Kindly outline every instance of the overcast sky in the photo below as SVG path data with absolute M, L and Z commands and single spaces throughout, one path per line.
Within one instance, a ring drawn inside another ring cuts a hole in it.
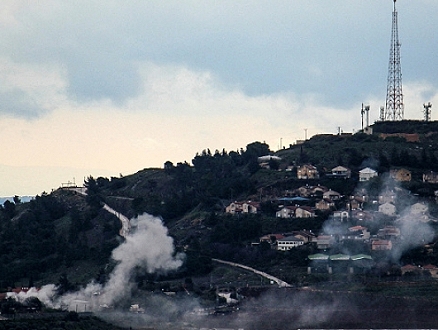
M 132 174 L 144 168 L 163 166 L 164 162 L 189 162 L 202 149 L 237 150 L 254 141 L 266 141 L 274 151 L 304 137 L 320 133 L 354 132 L 361 128 L 360 104 L 369 104 L 371 123 L 379 118 L 379 109 L 385 102 L 393 4 L 391 0 L 265 0 L 238 1 L 234 0 L 99 1 L 1 0 L 0 8 L 0 196 L 41 194 L 73 180 L 80 185 L 87 175 L 107 177 Z M 438 0 L 399 0 L 396 4 L 398 12 L 405 109 L 405 119 L 423 119 L 423 102 L 432 102 L 432 120 L 438 118 L 434 107 L 438 105 L 437 30 Z

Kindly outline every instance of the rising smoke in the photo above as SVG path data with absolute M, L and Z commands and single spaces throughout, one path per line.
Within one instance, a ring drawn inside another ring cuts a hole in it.
M 70 309 L 76 308 L 81 310 L 96 311 L 106 307 L 110 307 L 122 300 L 130 298 L 135 284 L 132 279 L 134 272 L 142 271 L 148 273 L 165 273 L 178 268 L 183 264 L 184 254 L 175 254 L 173 240 L 168 234 L 168 231 L 160 219 L 147 214 L 144 214 L 132 220 L 136 228 L 127 236 L 125 241 L 112 252 L 112 259 L 117 263 L 106 284 L 102 285 L 93 281 L 77 292 L 65 294 L 61 297 L 56 297 L 56 286 L 52 284 L 44 286 L 39 290 L 31 289 L 26 293 L 22 292 L 17 297 L 20 301 L 32 296 L 36 297 L 47 306 L 55 308 L 66 306 Z

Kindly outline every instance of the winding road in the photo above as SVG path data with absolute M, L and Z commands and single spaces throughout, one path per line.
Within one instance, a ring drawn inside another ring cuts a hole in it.
M 264 272 L 255 269 L 251 267 L 236 263 L 228 261 L 213 258 L 212 260 L 216 262 L 229 265 L 235 267 L 241 268 L 252 272 L 270 280 L 276 283 L 280 287 L 291 287 L 291 285 L 284 281 L 278 278 Z M 113 209 L 104 203 L 103 208 L 108 212 L 116 216 L 120 220 L 122 224 L 122 228 L 121 228 L 119 233 L 122 237 L 126 238 L 129 233 L 131 228 L 130 221 L 127 217 Z M 67 189 L 74 191 L 79 194 L 85 196 L 87 195 L 85 187 L 75 187 Z
M 127 217 L 113 209 L 111 207 L 104 203 L 103 205 L 103 209 L 110 213 L 114 215 L 121 221 L 122 227 L 119 232 L 120 236 L 126 238 L 129 233 L 131 228 L 130 221 Z M 79 194 L 85 196 L 87 195 L 85 187 L 76 187 L 72 188 L 68 188 L 69 190 L 74 191 Z

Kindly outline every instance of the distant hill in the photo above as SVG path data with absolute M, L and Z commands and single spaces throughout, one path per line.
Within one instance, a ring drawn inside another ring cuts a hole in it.
M 22 203 L 28 202 L 34 198 L 36 197 L 34 196 L 18 196 Z M 2 204 L 7 200 L 11 201 L 12 202 L 14 198 L 14 196 L 10 197 L 0 197 L 0 204 Z

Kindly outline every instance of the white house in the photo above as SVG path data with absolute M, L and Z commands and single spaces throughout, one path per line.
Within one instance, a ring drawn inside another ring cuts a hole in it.
M 418 215 L 422 214 L 426 214 L 428 211 L 428 206 L 424 203 L 414 203 L 410 208 L 409 212 L 412 214 Z
M 368 167 L 365 168 L 359 171 L 359 181 L 368 181 L 372 178 L 378 176 L 378 172 Z
M 396 208 L 394 204 L 388 202 L 379 206 L 378 210 L 379 212 L 389 216 L 394 216 L 396 213 Z
M 304 244 L 304 241 L 301 239 L 294 236 L 289 236 L 282 239 L 278 240 L 277 241 L 277 250 L 282 251 L 287 251 L 298 246 L 300 246 Z
M 341 166 L 337 166 L 330 171 L 332 171 L 331 176 L 331 177 L 336 178 L 340 178 L 349 179 L 351 176 L 351 170 L 345 167 Z
M 348 211 L 346 210 L 338 210 L 333 212 L 333 219 L 341 222 L 346 221 L 348 221 L 350 216 Z

